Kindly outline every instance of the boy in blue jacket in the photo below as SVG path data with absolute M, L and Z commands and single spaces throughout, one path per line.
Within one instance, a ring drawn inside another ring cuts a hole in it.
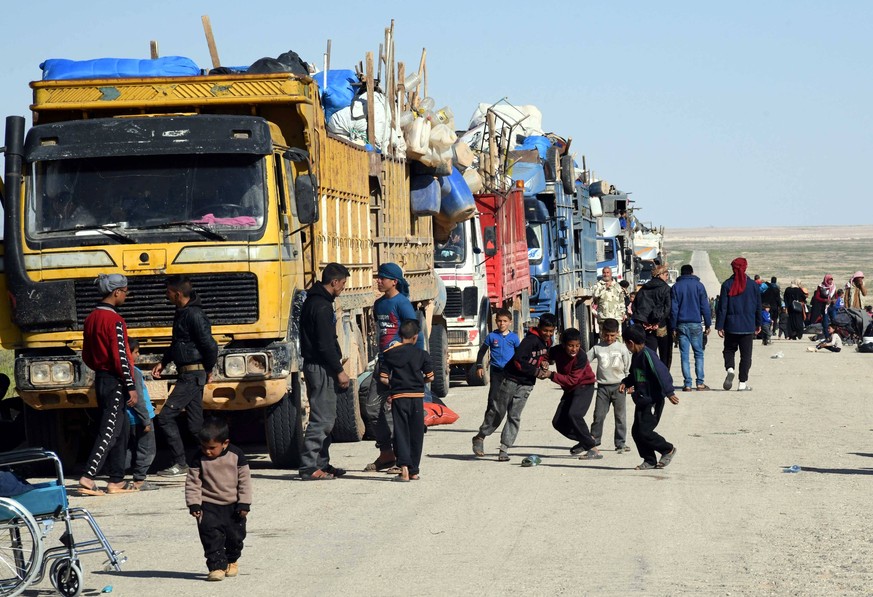
M 623 337 L 626 346 L 632 355 L 629 375 L 622 382 L 619 388 L 619 392 L 630 392 L 635 406 L 634 419 L 631 433 L 643 462 L 635 470 L 647 470 L 667 467 L 676 453 L 676 447 L 655 431 L 661 417 L 666 399 L 677 405 L 679 401 L 674 390 L 672 378 L 666 366 L 661 362 L 656 353 L 645 345 L 646 337 L 645 331 L 638 325 L 625 330 Z M 657 459 L 656 451 L 662 454 L 659 462 Z
M 738 391 L 748 391 L 752 388 L 746 384 L 752 362 L 753 339 L 760 333 L 762 325 L 762 309 L 761 294 L 753 280 L 746 275 L 747 262 L 745 258 L 739 257 L 730 262 L 734 274 L 722 284 L 717 311 L 716 328 L 720 337 L 724 339 L 723 355 L 726 377 L 723 383 L 723 389 L 727 391 L 731 389 L 735 375 L 735 356 L 738 349 L 740 353 Z

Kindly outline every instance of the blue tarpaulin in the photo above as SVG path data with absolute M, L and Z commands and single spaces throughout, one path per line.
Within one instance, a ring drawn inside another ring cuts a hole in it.
M 201 74 L 199 67 L 189 58 L 177 56 L 167 56 L 152 60 L 148 59 L 133 59 L 103 58 L 88 60 L 49 59 L 40 64 L 43 74 L 43 80 L 64 80 L 98 78 L 126 78 L 149 77 L 196 76 Z

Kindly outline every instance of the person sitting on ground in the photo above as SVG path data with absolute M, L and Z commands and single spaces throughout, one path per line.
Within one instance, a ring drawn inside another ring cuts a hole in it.
M 830 324 L 827 329 L 831 339 L 819 343 L 814 347 L 808 347 L 808 351 L 813 352 L 817 352 L 822 350 L 826 350 L 832 352 L 840 352 L 842 349 L 842 340 L 840 336 L 836 331 L 834 324 Z

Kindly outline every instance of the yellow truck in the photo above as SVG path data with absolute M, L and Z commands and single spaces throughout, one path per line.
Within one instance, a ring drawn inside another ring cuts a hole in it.
M 4 256 L 0 284 L 11 298 L 0 313 L 0 343 L 15 352 L 15 386 L 24 403 L 29 442 L 57 450 L 70 460 L 88 448 L 88 408 L 96 406 L 91 373 L 81 360 L 83 321 L 100 298 L 92 282 L 98 273 L 124 273 L 131 293 L 121 310 L 132 336 L 141 341 L 143 371 L 157 361 L 170 340 L 173 308 L 164 297 L 164 279 L 171 274 L 188 274 L 201 298 L 221 350 L 215 373 L 203 396 L 206 410 L 237 411 L 240 430 L 263 418 L 269 454 L 275 466 L 295 468 L 299 463 L 305 400 L 297 338 L 297 317 L 306 291 L 328 261 L 344 263 L 352 274 L 337 306 L 337 328 L 349 376 L 361 380 L 376 348 L 371 308 L 376 297 L 373 274 L 380 263 L 393 260 L 403 267 L 411 287 L 411 299 L 425 322 L 438 321 L 438 283 L 434 275 L 432 218 L 410 215 L 408 162 L 376 154 L 327 133 L 317 85 L 310 77 L 281 74 L 67 80 L 32 82 L 34 126 L 25 134 L 24 118 L 12 116 L 6 120 Z M 356 382 L 340 403 L 335 440 L 360 440 L 363 430 Z M 175 380 L 146 380 L 154 404 L 160 408 Z M 445 328 L 434 335 L 439 358 L 445 362 Z

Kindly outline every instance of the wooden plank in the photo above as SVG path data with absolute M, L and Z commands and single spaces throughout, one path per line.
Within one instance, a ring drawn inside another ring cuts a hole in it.
M 203 15 L 201 18 L 209 50 L 213 68 L 220 68 L 220 62 L 210 20 L 208 15 Z
M 373 56 L 372 52 L 367 52 L 366 57 L 366 69 L 365 78 L 367 98 L 367 138 L 370 143 L 375 145 L 375 133 L 374 126 L 375 122 L 374 111 L 374 69 Z
M 158 44 L 157 40 L 150 40 L 150 56 L 153 61 L 159 57 Z

